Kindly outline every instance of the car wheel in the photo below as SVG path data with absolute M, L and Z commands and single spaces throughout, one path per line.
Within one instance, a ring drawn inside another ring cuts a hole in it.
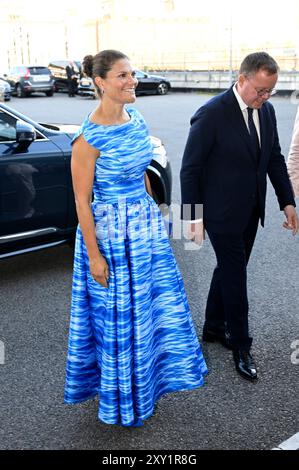
M 53 90 L 51 90 L 46 92 L 45 93 L 47 97 L 52 97 L 54 93 Z
M 157 88 L 157 93 L 161 95 L 163 95 L 167 94 L 167 93 L 169 89 L 169 87 L 167 83 L 163 82 L 159 84 Z
M 26 95 L 21 85 L 19 84 L 18 84 L 16 89 L 17 95 L 17 97 L 22 98 L 26 96 Z

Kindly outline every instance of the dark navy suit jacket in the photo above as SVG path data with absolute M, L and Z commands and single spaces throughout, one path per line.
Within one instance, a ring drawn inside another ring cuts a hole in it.
M 191 119 L 191 127 L 183 158 L 181 172 L 181 183 L 182 205 L 191 205 L 191 219 L 189 210 L 184 211 L 183 218 L 192 220 L 198 217 L 194 205 L 203 204 L 203 217 L 205 226 L 210 232 L 232 234 L 241 233 L 245 228 L 255 205 L 259 206 L 261 224 L 264 225 L 266 189 L 268 175 L 276 193 L 281 211 L 287 204 L 295 205 L 292 187 L 288 175 L 284 157 L 281 153 L 274 109 L 270 102 L 265 102 L 259 111 L 261 143 L 260 158 L 258 162 L 251 147 L 249 133 L 242 112 L 231 87 L 230 89 L 213 98 L 200 108 Z

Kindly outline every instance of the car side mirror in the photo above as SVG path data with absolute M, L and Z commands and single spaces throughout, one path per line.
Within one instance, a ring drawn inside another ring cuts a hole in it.
M 21 120 L 16 121 L 16 141 L 18 145 L 18 151 L 23 151 L 27 150 L 30 145 L 36 138 L 36 132 L 34 126 L 28 123 Z
M 4 77 L 6 79 L 8 76 L 5 72 L 3 75 L 3 79 Z

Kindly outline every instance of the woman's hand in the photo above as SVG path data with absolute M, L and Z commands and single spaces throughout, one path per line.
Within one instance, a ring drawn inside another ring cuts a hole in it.
M 97 282 L 104 287 L 108 288 L 109 276 L 109 270 L 108 265 L 104 257 L 101 256 L 98 258 L 90 260 L 90 272 L 95 281 Z

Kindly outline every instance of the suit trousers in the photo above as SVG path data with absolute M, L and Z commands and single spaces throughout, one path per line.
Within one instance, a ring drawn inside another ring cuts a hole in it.
M 74 96 L 75 96 L 76 90 L 76 83 L 77 83 L 75 79 L 68 78 L 68 95 L 69 97 Z
M 254 206 L 249 221 L 244 231 L 239 234 L 218 234 L 211 232 L 207 229 L 208 235 L 216 255 L 217 265 L 214 271 L 207 300 L 205 327 L 220 334 L 229 333 L 231 343 L 234 349 L 241 349 L 249 351 L 252 343 L 252 339 L 249 335 L 248 320 L 247 274 L 247 266 L 255 239 L 259 220 L 259 210 Z

